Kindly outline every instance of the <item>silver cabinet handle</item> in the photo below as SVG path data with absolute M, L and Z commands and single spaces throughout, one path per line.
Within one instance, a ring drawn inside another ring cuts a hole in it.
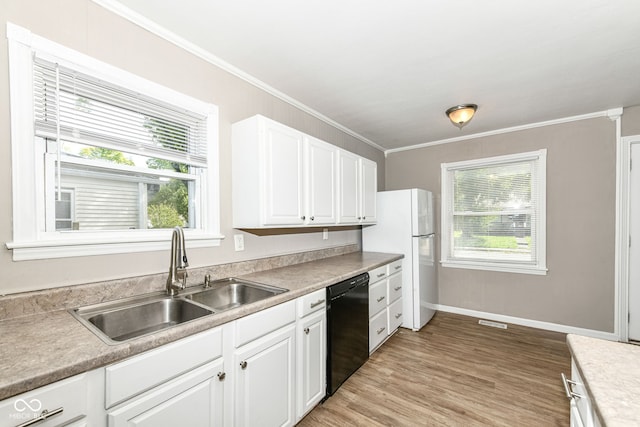
M 301 220 L 305 220 L 306 218 L 306 216 L 301 216 Z
M 402 313 L 399 313 L 395 315 L 395 318 L 398 319 L 402 316 Z
M 387 328 L 383 327 L 379 329 L 378 328 L 377 333 L 378 335 L 382 333 L 382 332 Z
M 315 219 L 314 216 L 311 216 L 310 219 L 312 221 Z
M 570 380 L 566 377 L 564 373 L 561 373 L 562 382 L 565 390 L 566 397 L 570 400 L 574 398 L 584 398 L 584 396 L 577 393 L 576 393 L 572 390 L 570 385 L 574 385 L 578 384 L 574 381 Z
M 305 328 L 304 331 L 305 334 L 308 335 L 310 331 L 309 328 Z
M 363 216 L 362 219 L 365 220 L 366 220 L 366 217 Z
M 310 306 L 310 308 L 315 308 L 315 307 L 320 305 L 324 303 L 325 303 L 325 299 L 322 299 L 315 302 L 316 303 L 311 303 Z
M 385 273 L 381 273 L 377 275 L 377 278 L 380 278 L 385 276 L 387 274 Z
M 220 381 L 224 381 L 226 377 L 226 373 L 222 372 L 219 372 L 217 375 L 217 376 L 219 380 Z
M 247 362 L 245 361 L 241 361 L 243 362 L 240 362 L 241 369 L 243 369 L 243 370 L 247 368 Z
M 358 220 L 361 220 L 363 218 L 361 217 L 357 217 Z
M 382 297 L 377 298 L 377 302 L 380 302 L 385 299 L 385 296 L 380 296 Z
M 43 410 L 39 416 L 16 426 L 17 427 L 24 427 L 31 426 L 37 423 L 44 421 L 53 416 L 59 414 L 63 412 L 63 407 L 62 407 L 49 411 L 45 409 L 46 410 Z
M 395 267 L 394 266 L 395 270 L 397 270 L 401 269 L 401 265 L 396 266 Z
M 397 291 L 401 289 L 402 288 L 400 285 L 399 287 L 395 287 L 394 290 Z

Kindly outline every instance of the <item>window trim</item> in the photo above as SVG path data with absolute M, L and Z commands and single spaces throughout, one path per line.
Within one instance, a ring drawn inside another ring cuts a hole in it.
M 546 257 L 546 148 L 535 151 L 478 159 L 446 163 L 441 164 L 441 261 L 441 266 L 446 267 L 541 275 L 547 275 Z M 462 260 L 451 257 L 452 239 L 453 203 L 452 204 L 453 190 L 452 172 L 461 169 L 494 166 L 508 163 L 529 161 L 537 159 L 537 167 L 535 172 L 537 177 L 537 188 L 535 192 L 536 201 L 535 205 L 538 210 L 536 217 L 536 264 L 530 264 L 504 261 Z
M 32 67 L 34 50 L 42 57 L 53 58 L 60 63 L 109 82 L 159 99 L 206 116 L 208 138 L 207 169 L 202 181 L 207 190 L 202 192 L 202 229 L 185 229 L 185 236 L 188 247 L 207 247 L 218 246 L 224 237 L 220 232 L 218 110 L 217 106 L 196 99 L 145 79 L 33 34 L 28 30 L 8 22 L 6 29 L 8 41 L 9 59 L 12 165 L 13 217 L 13 242 L 6 242 L 6 247 L 13 251 L 13 261 L 165 250 L 170 246 L 171 230 L 77 231 L 56 233 L 55 238 L 45 231 L 45 213 L 44 198 L 39 196 L 45 191 L 42 177 L 44 173 L 36 158 L 33 106 Z M 23 141 L 35 141 L 30 144 Z

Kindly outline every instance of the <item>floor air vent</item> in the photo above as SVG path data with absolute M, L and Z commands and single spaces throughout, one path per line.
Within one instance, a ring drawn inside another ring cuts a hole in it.
M 498 322 L 480 319 L 478 322 L 481 325 L 488 326 L 501 329 L 507 329 L 507 324 Z

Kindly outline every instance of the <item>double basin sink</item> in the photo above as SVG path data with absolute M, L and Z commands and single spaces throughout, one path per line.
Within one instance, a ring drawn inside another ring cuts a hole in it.
M 212 281 L 208 287 L 198 286 L 184 290 L 176 298 L 160 293 L 130 298 L 73 309 L 70 313 L 108 344 L 118 344 L 180 324 L 264 299 L 288 291 L 285 289 L 233 278 Z

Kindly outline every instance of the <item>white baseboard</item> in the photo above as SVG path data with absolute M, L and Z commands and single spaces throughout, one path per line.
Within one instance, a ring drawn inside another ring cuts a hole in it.
M 559 324 L 497 314 L 455 307 L 438 304 L 435 306 L 436 310 L 478 318 L 530 327 L 540 329 L 564 333 L 580 335 L 613 341 L 619 341 L 619 337 L 615 334 L 601 331 L 575 327 Z

